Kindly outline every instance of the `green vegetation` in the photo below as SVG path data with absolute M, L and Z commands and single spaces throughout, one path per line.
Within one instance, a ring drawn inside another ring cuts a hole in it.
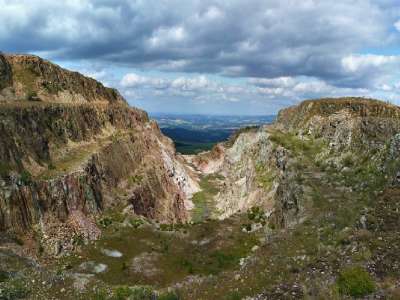
M 27 185 L 31 183 L 32 179 L 32 177 L 28 170 L 23 170 L 20 175 L 20 180 L 23 185 Z
M 175 141 L 175 143 L 176 151 L 182 154 L 189 155 L 193 154 L 197 154 L 204 151 L 210 151 L 215 144 L 216 143 L 208 142 L 203 143 L 199 142 L 178 141 Z
M 144 220 L 143 220 L 139 218 L 130 218 L 129 220 L 129 224 L 134 228 L 138 228 L 144 224 L 145 224 Z
M 6 178 L 9 174 L 10 170 L 11 172 L 11 166 L 10 168 L 9 164 L 2 162 L 0 162 L 0 177 L 2 178 Z
M 178 300 L 180 299 L 178 295 L 176 293 L 172 292 L 165 292 L 167 293 L 163 293 L 158 296 L 157 300 Z
M 38 76 L 33 70 L 28 68 L 17 67 L 13 69 L 13 77 L 15 81 L 20 82 L 23 87 L 27 97 L 27 99 L 31 98 L 35 94 L 37 89 L 36 82 Z
M 26 282 L 23 280 L 19 278 L 15 278 L 0 284 L 0 299 L 20 299 L 25 298 L 30 294 L 30 290 L 27 286 Z
M 131 287 L 125 286 L 121 286 L 114 289 L 114 295 L 112 299 L 115 300 L 124 300 L 128 299 L 133 300 L 153 300 L 155 295 L 152 288 L 148 286 L 137 286 Z
M 351 267 L 342 271 L 339 276 L 337 283 L 339 287 L 339 290 L 341 294 L 349 295 L 355 297 L 361 297 L 369 294 L 375 291 L 375 285 L 373 280 L 369 273 L 364 270 L 363 268 L 359 267 Z
M 62 87 L 58 84 L 56 82 L 52 82 L 46 81 L 48 82 L 43 82 L 43 86 L 46 90 L 48 93 L 53 94 L 53 95 L 58 93 L 58 92 L 62 91 Z
M 195 207 L 192 211 L 192 220 L 195 222 L 201 222 L 207 218 L 212 217 L 215 212 L 213 197 L 217 194 L 219 190 L 216 184 L 217 176 L 212 175 L 208 175 L 201 178 L 200 185 L 201 191 L 194 194 L 192 198 L 193 204 L 194 202 Z
M 112 225 L 113 224 L 113 220 L 110 217 L 106 216 L 102 218 L 98 221 L 98 223 L 101 227 L 106 228 Z
M 257 207 L 252 207 L 252 208 L 248 210 L 247 215 L 249 220 L 252 221 L 256 223 L 260 223 L 263 225 L 265 225 L 266 221 L 265 213 L 261 208 L 256 206 Z
M 314 139 L 310 139 L 302 138 L 294 134 L 290 133 L 285 133 L 278 131 L 273 131 L 270 136 L 270 140 L 275 143 L 280 145 L 285 148 L 291 151 L 292 155 L 297 156 L 304 155 L 302 156 L 313 158 L 318 154 L 321 153 L 325 146 L 325 142 L 321 140 Z
M 260 163 L 259 162 L 256 166 L 256 172 L 257 176 L 256 178 L 261 187 L 265 189 L 266 190 L 270 190 L 272 186 L 273 180 L 274 182 L 275 177 L 272 171 L 267 168 L 266 167 L 264 164 Z
M 128 178 L 128 182 L 130 186 L 136 185 L 141 183 L 143 179 L 143 176 L 141 175 L 133 175 L 135 176 L 131 176 Z

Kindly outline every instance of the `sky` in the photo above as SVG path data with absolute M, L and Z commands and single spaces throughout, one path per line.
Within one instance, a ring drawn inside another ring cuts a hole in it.
M 254 115 L 274 114 L 280 109 L 305 99 L 325 97 L 356 96 L 376 98 L 400 105 L 400 0 L 394 0 L 164 0 L 0 0 L 0 51 L 7 52 L 36 54 L 67 68 L 81 72 L 119 90 L 131 105 L 142 108 L 151 113 L 178 113 Z

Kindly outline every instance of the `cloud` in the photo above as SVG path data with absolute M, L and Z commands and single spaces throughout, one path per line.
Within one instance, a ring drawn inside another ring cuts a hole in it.
M 315 1 L 273 0 L 269 1 L 257 0 L 242 1 L 202 0 L 185 1 L 169 0 L 130 1 L 126 0 L 105 1 L 85 0 L 58 1 L 42 0 L 0 0 L 0 42 L 7 51 L 46 53 L 52 59 L 90 59 L 116 63 L 137 68 L 147 68 L 172 71 L 220 74 L 227 76 L 271 78 L 293 76 L 315 76 L 339 85 L 346 81 L 337 79 L 347 75 L 341 67 L 342 60 L 362 49 L 398 41 L 390 38 L 388 33 L 394 24 L 398 27 L 398 16 L 388 12 L 400 7 L 395 1 L 349 1 Z M 354 84 L 364 83 L 359 81 Z
M 400 20 L 398 20 L 398 21 L 394 23 L 394 27 L 400 32 Z
M 145 86 L 158 89 L 166 88 L 168 82 L 164 79 L 141 76 L 135 73 L 129 73 L 125 75 L 124 75 L 121 81 L 120 82 L 121 87 L 126 88 L 142 87 Z
M 395 83 L 399 80 L 400 4 L 397 0 L 329 0 L 323 1 L 265 0 L 148 0 L 144 1 L 116 0 L 0 0 L 0 44 L 4 52 L 27 52 L 41 55 L 64 66 L 82 64 L 76 68 L 93 77 L 121 89 L 128 99 L 156 99 L 151 101 L 178 99 L 189 102 L 201 99 L 212 111 L 214 102 L 235 104 L 238 112 L 249 109 L 265 111 L 310 97 L 345 95 L 364 95 L 395 99 L 399 91 Z
M 351 73 L 362 72 L 366 70 L 377 69 L 391 67 L 400 67 L 400 56 L 394 56 L 372 55 L 351 55 L 343 58 L 342 61 L 342 65 L 345 71 Z

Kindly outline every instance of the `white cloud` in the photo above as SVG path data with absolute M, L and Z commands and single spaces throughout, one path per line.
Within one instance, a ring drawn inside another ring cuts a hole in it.
M 400 2 L 393 0 L 327 0 L 323 1 L 259 0 L 238 1 L 234 0 L 152 0 L 140 1 L 118 0 L 109 1 L 87 0 L 0 0 L 0 44 L 4 52 L 19 52 L 40 53 L 48 58 L 63 64 L 86 61 L 90 65 L 101 65 L 107 72 L 102 72 L 100 67 L 86 74 L 119 87 L 127 97 L 155 99 L 193 99 L 198 97 L 207 103 L 217 101 L 235 103 L 253 103 L 275 102 L 282 106 L 291 101 L 312 97 L 343 95 L 362 95 L 394 98 L 400 89 L 394 82 L 398 81 L 400 67 L 399 56 L 363 54 L 368 49 L 389 53 L 400 44 L 400 24 Z M 129 73 L 120 80 L 115 79 L 127 69 Z M 113 79 L 112 68 L 117 69 Z
M 294 78 L 290 77 L 279 77 L 277 78 L 253 78 L 249 79 L 249 83 L 257 86 L 264 87 L 289 87 L 293 86 L 296 82 Z
M 394 27 L 400 32 L 400 20 L 398 20 L 398 21 L 394 23 Z
M 164 47 L 171 44 L 172 43 L 179 43 L 183 41 L 186 37 L 187 34 L 183 26 L 175 26 L 174 27 L 166 28 L 162 27 L 157 29 L 149 39 L 148 41 L 150 48 L 155 48 Z
M 124 88 L 133 88 L 138 87 L 149 86 L 153 88 L 158 88 L 158 89 L 166 87 L 166 85 L 169 83 L 165 80 L 160 78 L 155 78 L 151 77 L 141 76 L 135 73 L 129 73 L 125 75 L 124 75 L 121 81 L 120 80 L 120 85 Z
M 176 79 L 171 82 L 171 87 L 177 89 L 179 89 L 183 91 L 190 91 L 208 88 L 211 84 L 209 80 L 203 75 L 194 78 L 190 78 L 180 77 Z
M 148 80 L 148 78 L 140 76 L 134 73 L 129 73 L 125 75 L 124 76 L 121 81 L 121 85 L 124 87 L 134 87 L 139 86 L 147 82 Z
M 391 66 L 395 67 L 400 66 L 400 56 L 394 56 L 374 55 L 369 54 L 365 55 L 353 55 L 347 56 L 342 59 L 342 66 L 346 72 L 358 72 L 363 71 L 367 69 L 384 67 Z

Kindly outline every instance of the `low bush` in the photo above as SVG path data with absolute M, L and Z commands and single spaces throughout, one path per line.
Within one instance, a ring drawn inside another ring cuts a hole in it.
M 375 291 L 375 285 L 373 280 L 369 273 L 360 267 L 351 267 L 343 270 L 339 275 L 337 282 L 339 289 L 340 294 L 349 295 L 355 297 L 362 297 L 371 293 Z

